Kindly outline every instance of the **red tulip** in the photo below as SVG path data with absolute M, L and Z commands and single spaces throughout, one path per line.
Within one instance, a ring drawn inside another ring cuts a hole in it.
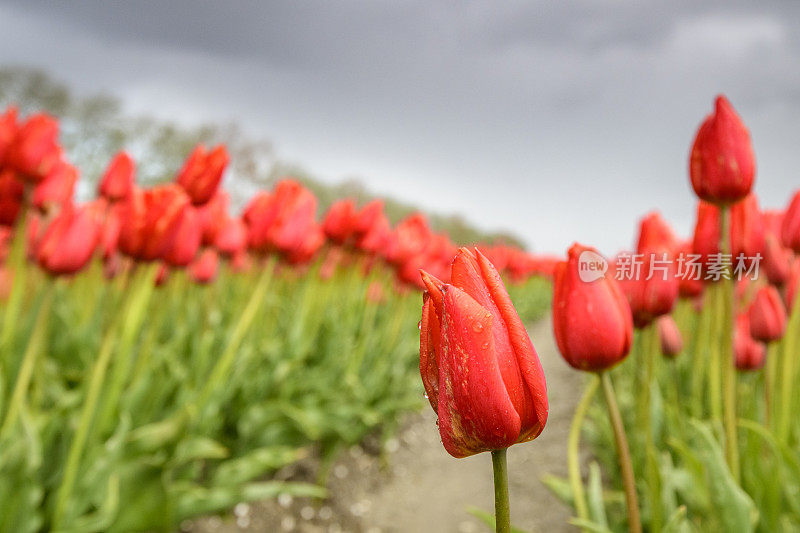
M 369 202 L 362 207 L 355 215 L 353 225 L 354 231 L 358 237 L 362 237 L 371 231 L 375 225 L 381 218 L 385 218 L 384 211 L 384 202 L 376 199 Z
M 16 173 L 10 169 L 0 169 L 0 225 L 13 226 L 21 209 L 24 198 L 25 188 L 24 184 L 16 178 Z
M 125 254 L 140 260 L 150 261 L 162 258 L 171 245 L 182 219 L 182 215 L 189 205 L 189 199 L 182 189 L 173 183 L 144 190 L 135 187 L 122 205 L 120 212 L 121 225 L 119 239 L 119 248 Z
M 202 205 L 212 198 L 218 187 L 230 159 L 225 145 L 220 145 L 209 151 L 202 145 L 198 145 L 190 155 L 177 176 L 177 183 L 183 187 L 195 205 Z
M 430 404 L 437 413 L 440 433 L 444 447 L 453 457 L 464 457 L 482 452 L 504 448 L 537 438 L 546 423 L 548 408 L 545 379 L 537 354 L 496 270 L 481 252 L 461 248 L 452 264 L 452 285 L 445 284 L 423 272 L 422 277 L 426 286 L 420 331 L 420 368 L 423 382 Z
M 633 325 L 631 310 L 625 296 L 613 277 L 603 277 L 591 282 L 583 282 L 579 276 L 579 263 L 581 254 L 585 252 L 598 253 L 594 249 L 575 244 L 569 250 L 567 260 L 558 264 L 555 271 L 553 299 L 553 323 L 555 335 L 561 354 L 570 365 L 580 370 L 597 371 L 608 369 L 623 360 L 628 354 L 631 346 Z
M 204 284 L 210 283 L 215 279 L 217 274 L 219 261 L 217 253 L 213 248 L 208 248 L 204 250 L 190 266 L 190 275 L 193 281 L 197 283 Z
M 679 242 L 671 228 L 658 212 L 652 212 L 641 220 L 637 248 L 638 253 L 642 254 L 653 253 L 667 253 L 671 256 L 675 255 L 676 250 L 679 246 Z
M 117 201 L 125 199 L 130 193 L 134 185 L 136 168 L 135 163 L 131 156 L 125 151 L 119 151 L 110 162 L 105 172 L 100 181 L 98 188 L 98 194 L 110 201 Z
M 248 243 L 251 248 L 262 253 L 276 251 L 283 254 L 290 263 L 301 263 L 309 260 L 324 243 L 324 234 L 315 219 L 317 201 L 313 193 L 294 180 L 283 180 L 277 184 L 272 193 L 261 192 L 252 199 L 245 210 L 243 217 L 248 226 Z
M 691 182 L 695 192 L 702 200 L 719 205 L 734 203 L 749 194 L 755 178 L 755 158 L 748 130 L 727 99 L 720 95 L 716 100 L 714 113 L 706 118 L 699 128 L 691 151 L 690 162 L 690 172 Z
M 91 258 L 99 240 L 101 229 L 100 219 L 101 214 L 95 205 L 88 204 L 80 207 L 67 206 L 50 222 L 36 246 L 35 255 L 40 266 L 52 274 L 72 274 L 83 268 Z
M 785 246 L 792 249 L 796 253 L 800 253 L 800 189 L 795 193 L 784 215 L 782 223 L 782 239 Z
M 72 165 L 62 160 L 45 178 L 34 187 L 32 198 L 32 205 L 38 209 L 46 212 L 54 207 L 72 203 L 73 196 L 75 185 L 78 180 L 78 170 Z
M 755 370 L 759 369 L 763 366 L 766 354 L 765 345 L 757 341 L 751 337 L 749 319 L 747 313 L 740 313 L 736 319 L 736 326 L 734 336 L 734 350 L 736 367 L 740 370 Z
M 676 276 L 674 263 L 669 255 L 646 253 L 641 259 L 641 271 L 638 277 L 626 278 L 620 281 L 619 285 L 628 300 L 632 314 L 634 325 L 638 328 L 644 328 L 657 318 L 671 312 L 679 294 L 679 280 Z
M 782 246 L 778 237 L 771 233 L 767 233 L 765 240 L 765 250 L 763 264 L 764 271 L 770 283 L 777 286 L 782 286 L 789 279 L 793 255 L 791 250 Z
M 785 287 L 785 298 L 786 308 L 789 312 L 790 316 L 795 311 L 794 306 L 800 287 L 800 259 L 795 259 L 791 269 L 789 279 Z
M 197 208 L 200 223 L 202 230 L 202 244 L 206 246 L 213 246 L 217 239 L 219 233 L 227 222 L 229 217 L 228 212 L 229 197 L 228 193 L 222 190 L 218 190 L 209 201 Z
M 0 168 L 4 165 L 4 161 L 7 150 L 11 144 L 18 130 L 17 119 L 17 111 L 16 107 L 10 106 L 6 110 L 0 117 Z
M 386 216 L 381 212 L 371 223 L 371 225 L 357 240 L 355 245 L 357 249 L 372 254 L 376 254 L 385 252 L 387 245 L 393 234 L 391 230 L 390 224 Z
M 6 150 L 5 159 L 5 164 L 18 172 L 23 179 L 36 183 L 42 181 L 55 167 L 60 162 L 62 151 L 58 143 L 58 122 L 53 118 L 44 114 L 37 114 L 29 117 L 25 122 L 21 124 L 13 140 Z
M 230 218 L 225 221 L 217 235 L 214 245 L 224 257 L 231 257 L 245 251 L 247 246 L 247 227 L 241 218 Z
M 194 259 L 201 244 L 202 234 L 202 228 L 200 220 L 200 216 L 197 209 L 190 205 L 179 213 L 177 224 L 173 235 L 164 253 L 163 258 L 166 264 L 172 267 L 184 267 L 189 265 Z
M 350 199 L 335 201 L 330 207 L 324 218 L 322 226 L 327 237 L 334 242 L 341 245 L 346 243 L 355 232 L 355 222 L 356 212 L 355 203 Z
M 401 264 L 407 261 L 413 257 L 423 253 L 428 245 L 432 236 L 432 232 L 425 217 L 420 213 L 415 213 L 402 220 L 395 228 L 394 233 L 396 238 L 393 242 L 392 249 L 388 251 L 387 259 L 391 262 L 397 264 Z
M 784 305 L 778 292 L 773 286 L 764 286 L 759 290 L 753 303 L 749 309 L 750 332 L 754 339 L 767 343 L 779 340 L 783 335 L 786 328 L 787 317 Z
M 114 203 L 107 209 L 104 223 L 102 229 L 100 240 L 100 247 L 102 254 L 103 260 L 109 260 L 117 255 L 118 245 L 121 225 L 122 223 L 121 219 L 122 205 L 118 203 Z
M 662 355 L 672 358 L 680 354 L 683 348 L 683 340 L 682 335 L 675 321 L 671 315 L 663 315 L 657 321 L 658 331 Z

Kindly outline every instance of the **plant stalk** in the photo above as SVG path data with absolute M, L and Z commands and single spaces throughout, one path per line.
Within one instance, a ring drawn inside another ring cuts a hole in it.
M 508 485 L 507 454 L 507 449 L 501 449 L 491 451 L 493 470 L 495 497 L 495 520 L 497 533 L 510 533 L 510 511 Z
M 583 520 L 589 520 L 589 514 L 580 470 L 579 451 L 580 434 L 584 419 L 592 400 L 596 393 L 599 383 L 599 379 L 593 375 L 587 384 L 583 395 L 576 408 L 570 429 L 568 441 L 568 464 L 569 480 L 573 495 L 577 517 Z

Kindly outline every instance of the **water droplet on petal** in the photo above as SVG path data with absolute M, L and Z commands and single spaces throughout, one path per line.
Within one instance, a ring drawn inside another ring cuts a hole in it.
M 480 322 L 476 322 L 478 321 L 474 322 L 473 323 L 473 329 L 476 333 L 480 333 L 483 329 L 483 324 Z

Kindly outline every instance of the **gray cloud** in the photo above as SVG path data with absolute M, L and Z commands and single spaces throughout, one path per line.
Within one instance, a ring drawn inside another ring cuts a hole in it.
M 689 232 L 695 204 L 686 177 L 687 152 L 696 126 L 711 109 L 714 94 L 726 92 L 751 128 L 759 161 L 758 190 L 766 204 L 783 204 L 797 181 L 800 104 L 800 37 L 795 29 L 800 5 L 780 2 L 742 2 L 650 4 L 588 0 L 573 3 L 337 2 L 236 3 L 188 2 L 18 2 L 0 3 L 0 61 L 40 65 L 83 91 L 105 90 L 118 94 L 132 111 L 145 111 L 186 121 L 235 119 L 254 132 L 274 139 L 279 154 L 298 161 L 328 180 L 359 174 L 372 187 L 443 211 L 459 210 L 484 226 L 512 228 L 538 249 L 561 251 L 574 239 L 599 245 L 608 253 L 631 242 L 637 217 L 657 206 L 684 234 Z

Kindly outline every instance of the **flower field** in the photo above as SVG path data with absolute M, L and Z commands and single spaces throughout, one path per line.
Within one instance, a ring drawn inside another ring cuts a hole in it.
M 505 244 L 455 243 L 418 212 L 391 223 L 380 199 L 362 203 L 343 197 L 321 213 L 315 195 L 297 179 L 285 178 L 250 198 L 240 211 L 232 208 L 224 177 L 231 159 L 225 146 L 196 146 L 169 182 L 146 187 L 136 183 L 136 161 L 124 151 L 109 161 L 92 199 L 78 200 L 79 169 L 70 163 L 59 141 L 59 120 L 42 112 L 22 116 L 11 106 L 0 117 L 0 532 L 173 531 L 186 519 L 229 511 L 237 504 L 290 495 L 324 501 L 329 469 L 342 450 L 369 439 L 392 439 L 403 415 L 431 406 L 444 450 L 457 459 L 490 452 L 496 513 L 472 512 L 498 531 L 512 531 L 506 448 L 531 444 L 547 427 L 550 408 L 546 377 L 527 327 L 551 310 L 554 338 L 566 364 L 587 375 L 566 443 L 568 477 L 548 476 L 542 481 L 575 512 L 571 525 L 587 532 L 794 531 L 800 529 L 800 402 L 794 386 L 800 378 L 800 190 L 783 209 L 762 209 L 754 192 L 755 156 L 746 125 L 723 95 L 698 129 L 689 156 L 689 179 L 699 200 L 693 237 L 680 239 L 656 210 L 641 218 L 636 246 L 607 259 L 593 247 L 575 243 L 562 258 L 539 256 Z M 313 455 L 314 480 L 278 480 L 274 472 Z M 592 452 L 587 466 L 581 462 L 581 442 Z
M 0 357 L 0 531 L 171 531 L 186 518 L 229 510 L 238 503 L 290 495 L 325 498 L 326 467 L 342 449 L 369 436 L 391 437 L 401 414 L 420 409 L 424 401 L 418 366 L 420 303 L 418 268 L 440 271 L 456 248 L 444 235 L 434 233 L 420 214 L 391 226 L 378 200 L 358 209 L 350 199 L 338 202 L 318 219 L 315 197 L 299 183 L 287 179 L 252 199 L 241 216 L 232 213 L 221 182 L 228 159 L 224 147 L 194 150 L 173 183 L 140 190 L 134 183 L 135 163 L 125 152 L 112 159 L 94 200 L 77 202 L 74 193 L 78 174 L 59 146 L 57 120 L 44 114 L 19 118 L 12 107 L 0 118 L 0 207 L 3 258 Z M 549 304 L 549 284 L 540 277 L 553 263 L 504 246 L 486 248 L 498 265 L 503 262 L 526 320 L 541 317 Z M 319 457 L 318 483 L 275 481 L 270 474 L 311 454 Z

